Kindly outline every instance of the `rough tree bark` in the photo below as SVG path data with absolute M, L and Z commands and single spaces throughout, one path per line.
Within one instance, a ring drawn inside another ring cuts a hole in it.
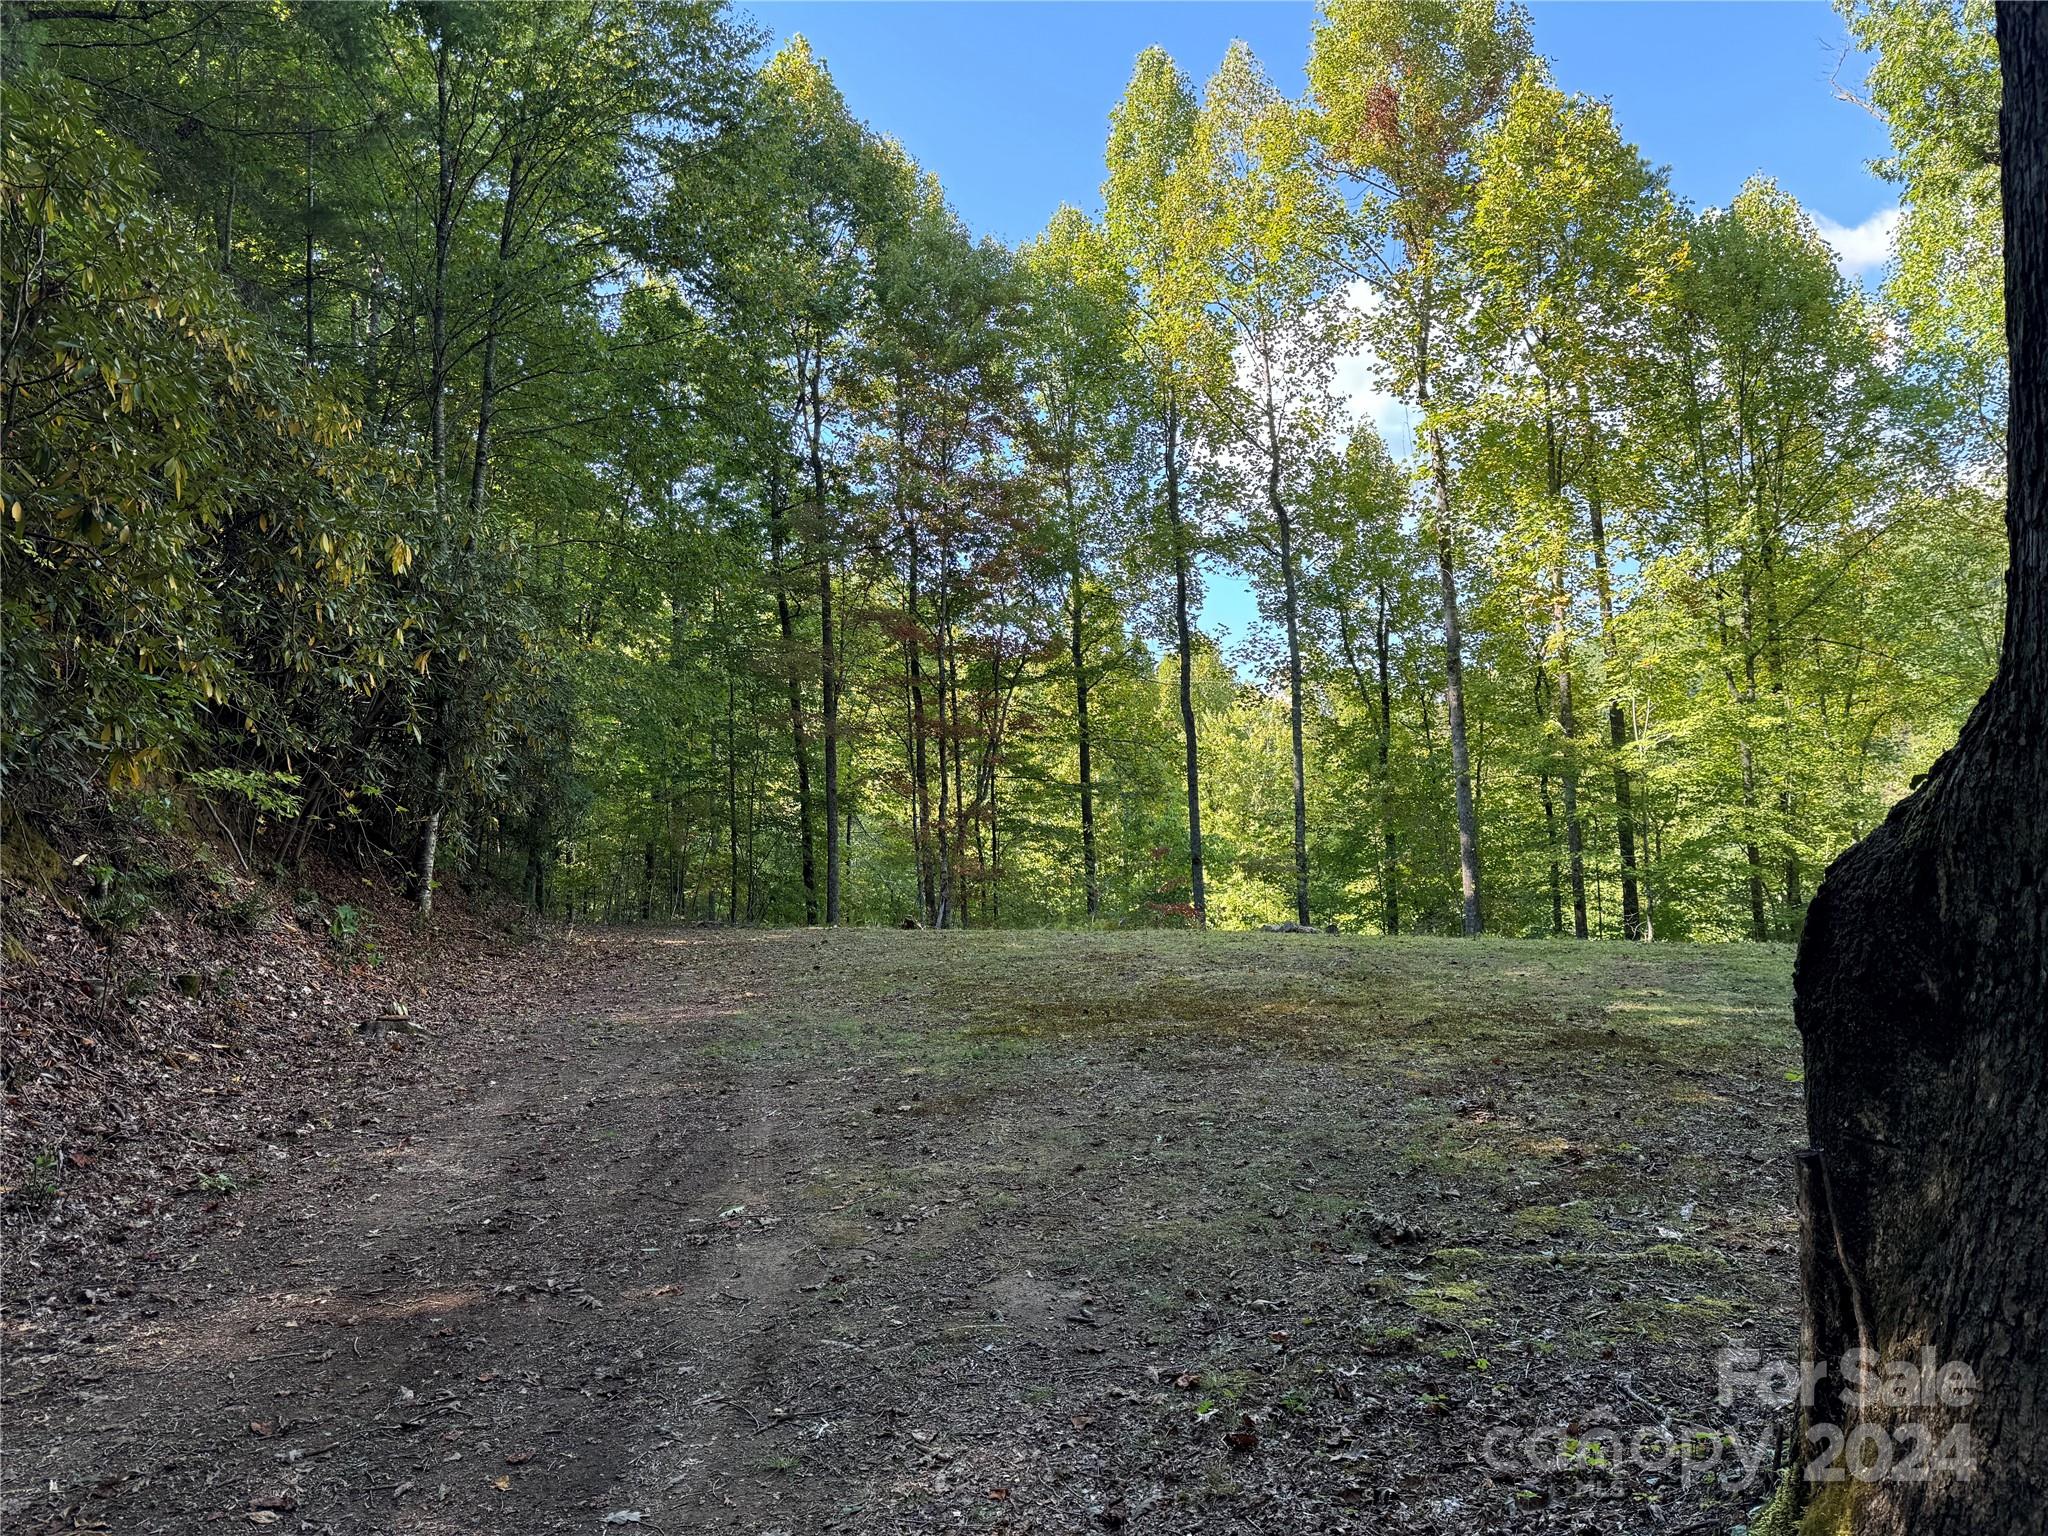
M 1999 673 L 1952 749 L 1873 834 L 1834 863 L 1814 898 L 1798 957 L 1795 1012 L 1805 1047 L 1810 1149 L 1801 1157 L 1806 1351 L 1815 1361 L 1837 1361 L 1851 1347 L 1914 1355 L 1924 1347 L 1973 1371 L 1982 1391 L 1966 1406 L 1858 1403 L 1838 1372 L 1825 1381 L 1805 1421 L 1893 1437 L 1905 1423 L 1968 1431 L 1978 1455 L 1972 1476 L 1942 1465 L 1929 1478 L 1792 1484 L 1805 1530 L 1928 1536 L 2048 1531 L 2048 1143 L 2048 8 L 2003 2 L 1996 12 L 2004 91 L 2001 125 L 2010 386 L 2007 614 Z

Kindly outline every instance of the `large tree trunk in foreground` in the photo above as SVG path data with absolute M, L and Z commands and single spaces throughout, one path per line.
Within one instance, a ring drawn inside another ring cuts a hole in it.
M 1804 1413 L 1807 1426 L 1833 1425 L 1905 1460 L 1921 1424 L 1938 1447 L 1952 1430 L 1966 1433 L 1976 1455 L 1970 1472 L 1931 1457 L 1930 1476 L 1794 1482 L 1792 1496 L 1806 1508 L 1802 1531 L 1956 1536 L 2048 1531 L 2048 1046 L 2048 8 L 2001 3 L 1997 21 L 2006 92 L 2001 117 L 2010 383 L 2007 621 L 1999 674 L 1952 749 L 1874 834 L 1837 860 L 1814 898 L 1799 955 L 1795 1011 L 1805 1044 L 1810 1150 L 1801 1157 L 1806 1354 L 1831 1366 L 1854 1347 L 1915 1359 L 1923 1348 L 1974 1373 L 1980 1389 L 1971 1403 L 1897 1406 L 1861 1402 L 1834 1369 Z M 1827 1449 L 1832 1437 L 1796 1448 L 1801 1462 Z

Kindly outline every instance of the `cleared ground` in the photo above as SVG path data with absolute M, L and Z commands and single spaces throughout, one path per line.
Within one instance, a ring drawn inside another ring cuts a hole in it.
M 1731 1483 L 1774 1426 L 1756 1402 L 1716 1403 L 1716 1351 L 1790 1352 L 1797 1318 L 1789 1153 L 1799 1139 L 1797 1064 L 1785 950 L 1179 934 L 739 933 L 668 929 L 578 938 L 523 1014 L 427 1042 L 393 1037 L 390 1087 L 367 1105 L 307 1104 L 301 1134 L 262 1154 L 177 1250 L 132 1255 L 119 1274 L 10 1281 L 8 1529 L 199 1530 L 226 1522 L 347 1533 L 651 1529 L 683 1532 L 1726 1531 L 1767 1489 Z

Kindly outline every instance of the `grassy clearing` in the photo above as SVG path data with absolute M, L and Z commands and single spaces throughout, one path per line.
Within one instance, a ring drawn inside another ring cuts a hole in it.
M 905 1368 L 870 1385 L 897 1418 L 945 1425 L 962 1436 L 936 1485 L 910 1478 L 889 1498 L 896 1519 L 956 1486 L 961 1462 L 1021 1444 L 1060 1443 L 1061 1476 L 1138 1490 L 1153 1508 L 1276 1528 L 1367 1499 L 1456 1511 L 1445 1528 L 1572 1529 L 1592 1500 L 1741 1513 L 1755 1498 L 1717 1484 L 1552 1468 L 1505 1479 L 1476 1465 L 1489 1429 L 1659 1414 L 1715 1435 L 1768 1431 L 1713 1403 L 1713 1353 L 1728 1343 L 1782 1351 L 1795 1321 L 1788 1151 L 1798 1138 L 1797 1048 L 1788 1013 L 1790 951 L 1772 947 L 1664 948 L 1285 935 L 851 932 L 704 940 L 742 996 L 714 1051 L 789 1088 L 810 1084 L 830 1130 L 807 1169 L 797 1212 L 826 1262 L 855 1276 L 830 1309 L 842 1341 L 890 1351 Z M 1257 1425 L 1258 1455 L 1229 1441 L 1246 1415 Z M 986 1475 L 1009 1488 L 1021 1474 L 992 1460 Z

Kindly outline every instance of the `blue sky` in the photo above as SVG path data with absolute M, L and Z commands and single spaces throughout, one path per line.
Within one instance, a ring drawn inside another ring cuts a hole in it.
M 777 43 L 802 32 L 826 61 L 853 111 L 937 174 L 970 227 L 1015 244 L 1034 235 L 1063 200 L 1097 212 L 1107 117 L 1141 48 L 1164 46 L 1199 85 L 1236 37 L 1248 41 L 1284 90 L 1301 90 L 1314 12 L 1306 2 L 1080 0 L 740 0 Z M 1837 97 L 1830 77 L 1859 83 L 1865 62 L 1851 54 L 1841 20 L 1819 0 L 1537 0 L 1532 9 L 1536 39 L 1563 87 L 1611 99 L 1621 127 L 1653 161 L 1669 167 L 1675 191 L 1698 205 L 1724 204 L 1753 173 L 1772 175 L 1814 214 L 1853 274 L 1871 278 L 1882 261 L 1897 192 L 1870 173 L 1867 163 L 1888 148 L 1883 127 L 1865 111 Z M 1218 572 L 1210 580 L 1203 625 L 1241 639 L 1258 620 L 1244 583 Z M 1401 449 L 1399 422 L 1381 418 L 1392 446 Z

